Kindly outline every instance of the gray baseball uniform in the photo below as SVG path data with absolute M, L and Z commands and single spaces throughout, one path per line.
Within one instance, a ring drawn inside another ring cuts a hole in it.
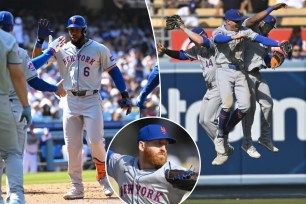
M 143 204 L 151 203 L 178 204 L 182 199 L 185 194 L 189 192 L 175 188 L 166 180 L 165 175 L 165 171 L 168 169 L 176 169 L 187 170 L 170 162 L 166 162 L 161 168 L 157 169 L 143 170 L 139 169 L 138 158 L 126 155 L 122 155 L 114 153 L 108 158 L 108 162 L 107 169 L 108 175 L 112 176 L 117 182 L 119 186 L 119 195 L 121 199 L 130 204 L 132 203 Z
M 210 40 L 211 46 L 210 50 L 202 46 L 197 45 L 185 51 L 186 56 L 191 60 L 200 60 L 200 65 L 203 71 L 203 76 L 205 80 L 207 88 L 207 91 L 204 96 L 202 101 L 199 119 L 199 122 L 202 126 L 212 141 L 215 138 L 217 133 L 217 124 L 218 114 L 220 110 L 221 104 L 221 100 L 215 77 L 217 66 L 216 68 L 215 53 L 214 44 L 212 40 Z
M 10 84 L 9 97 L 11 109 L 13 113 L 15 120 L 15 124 L 17 125 L 18 141 L 18 149 L 15 153 L 19 155 L 17 159 L 21 161 L 19 162 L 23 162 L 22 160 L 23 156 L 24 148 L 26 137 L 27 132 L 24 128 L 26 124 L 24 120 L 20 122 L 21 115 L 23 110 L 23 106 L 19 100 L 12 83 L 10 80 Z M 31 80 L 32 78 L 37 76 L 36 70 L 34 69 L 28 69 L 28 62 L 31 60 L 27 53 L 27 51 L 21 48 L 18 48 L 18 54 L 19 56 L 22 60 L 22 65 L 21 63 L 27 81 Z M 6 180 L 10 183 L 7 183 L 7 198 L 10 194 L 10 191 L 9 186 L 11 186 L 11 180 Z M 11 175 L 13 176 L 19 180 L 22 181 L 22 175 L 18 179 L 18 175 Z M 10 172 L 7 173 L 10 174 Z
M 264 114 L 261 114 L 261 135 L 259 140 L 271 141 L 270 134 L 270 126 L 272 122 L 273 99 L 272 99 L 269 87 L 265 79 L 264 79 L 259 71 L 262 68 L 266 68 L 265 64 L 264 59 L 270 50 L 270 48 L 266 46 L 256 42 L 247 41 L 248 50 L 245 54 L 245 69 L 247 72 L 247 79 L 251 95 L 251 106 L 249 110 L 247 115 L 242 120 L 243 131 L 245 138 L 243 145 L 247 148 L 252 145 L 251 130 L 254 119 L 256 108 L 256 101 L 260 104 L 261 112 Z M 260 30 L 258 26 L 254 26 L 252 29 L 255 33 L 261 34 Z M 247 19 L 246 19 L 243 24 L 245 26 Z
M 233 90 L 237 99 L 237 103 L 240 110 L 245 113 L 249 109 L 250 105 L 250 95 L 248 86 L 244 70 L 244 65 L 243 58 L 244 60 L 245 47 L 246 39 L 240 39 L 236 40 L 233 40 L 227 43 L 216 44 L 216 52 L 217 74 L 217 80 L 221 98 L 222 102 L 222 107 L 226 112 L 230 111 L 233 105 Z M 239 34 L 243 34 L 247 35 L 247 39 L 254 40 L 257 34 L 250 29 L 243 27 L 242 26 L 238 32 L 227 30 L 224 24 L 213 31 L 213 39 L 216 35 L 221 34 L 231 36 Z
M 16 41 L 12 35 L 0 29 L 0 48 L 1 46 L 0 55 L 0 104 L 1 102 L 0 114 L 0 161 L 4 160 L 6 165 L 7 172 L 7 176 L 9 179 L 10 185 L 10 189 L 14 197 L 18 197 L 20 202 L 24 202 L 23 188 L 22 171 L 22 161 L 17 153 L 18 147 L 17 129 L 16 124 L 13 113 L 12 114 L 8 93 L 9 95 L 9 87 L 11 79 L 9 73 L 7 66 L 9 64 L 20 64 L 21 60 L 17 53 L 18 47 Z M 0 190 L 0 202 L 4 202 L 1 195 L 1 187 Z M 4 169 L 3 168 L 3 162 L 0 162 L 0 170 Z M 0 173 L 2 178 L 2 170 Z
M 112 57 L 108 48 L 92 40 L 89 40 L 79 49 L 70 42 L 66 43 L 55 56 L 60 70 L 60 74 L 64 81 L 63 85 L 65 90 L 67 90 L 67 96 L 62 100 L 66 100 L 64 107 L 63 122 L 64 136 L 65 142 L 67 146 L 69 162 L 68 163 L 68 172 L 73 186 L 83 191 L 82 176 L 82 154 L 83 139 L 82 137 L 83 127 L 85 127 L 87 134 L 87 139 L 92 151 L 92 157 L 104 162 L 106 153 L 104 146 L 104 130 L 102 100 L 99 94 L 97 94 L 101 86 L 102 72 L 114 66 L 116 62 Z M 81 96 L 79 95 L 80 91 L 85 95 Z

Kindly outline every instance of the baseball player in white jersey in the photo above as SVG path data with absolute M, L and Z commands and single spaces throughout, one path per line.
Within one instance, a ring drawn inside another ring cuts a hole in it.
M 17 52 L 22 61 L 21 65 L 23 69 L 27 82 L 34 88 L 38 90 L 45 91 L 55 92 L 59 96 L 65 95 L 65 91 L 60 83 L 56 86 L 49 84 L 38 78 L 35 67 L 40 66 L 46 62 L 52 55 L 49 53 L 57 50 L 53 49 L 58 45 L 59 38 L 50 44 L 48 52 L 42 56 L 32 61 L 31 60 L 27 53 L 27 51 L 19 47 Z M 12 111 L 15 118 L 15 122 L 17 126 L 18 140 L 18 148 L 15 153 L 20 156 L 17 158 L 22 160 L 24 150 L 24 146 L 26 137 L 26 125 L 25 121 L 19 121 L 23 111 L 22 105 L 17 95 L 12 83 L 10 83 L 9 98 Z M 4 27 L 1 29 L 12 34 L 14 23 L 14 19 L 13 15 L 9 12 L 5 11 L 1 11 L 0 14 L 1 18 L 0 19 L 0 24 Z M 11 182 L 7 183 L 7 197 L 6 201 L 9 202 L 10 198 L 10 184 Z M 22 177 L 17 179 L 22 181 Z M 62 41 L 61 44 L 62 46 L 64 41 Z M 11 174 L 8 171 L 7 174 Z M 16 179 L 19 175 L 16 175 Z
M 98 93 L 101 87 L 102 71 L 108 71 L 122 95 L 121 108 L 127 108 L 126 114 L 131 113 L 131 104 L 122 74 L 117 66 L 115 60 L 107 47 L 90 39 L 86 38 L 87 25 L 85 20 L 82 16 L 76 15 L 68 19 L 68 31 L 71 41 L 65 44 L 55 56 L 60 71 L 60 75 L 64 80 L 63 84 L 64 88 L 67 92 L 66 102 L 64 108 L 63 121 L 64 137 L 68 152 L 68 173 L 70 177 L 72 188 L 64 195 L 64 199 L 80 199 L 84 198 L 84 188 L 82 180 L 82 154 L 83 138 L 82 133 L 84 128 L 87 133 L 87 141 L 91 149 L 92 156 L 97 170 L 96 178 L 101 186 L 105 195 L 110 196 L 114 193 L 108 183 L 105 171 L 105 160 L 106 154 L 104 144 L 104 140 L 102 99 Z M 40 52 L 40 48 L 41 40 L 39 40 L 33 53 L 36 54 Z
M 122 155 L 109 150 L 107 157 L 107 174 L 115 179 L 119 186 L 119 195 L 121 199 L 130 204 L 142 204 L 153 203 L 176 204 L 180 203 L 184 195 L 190 191 L 181 189 L 173 186 L 170 182 L 167 181 L 166 174 L 167 170 L 176 169 L 186 171 L 184 168 L 167 161 L 167 144 L 174 144 L 176 140 L 169 137 L 166 128 L 158 124 L 150 124 L 141 128 L 138 135 L 138 148 L 139 152 L 138 157 L 135 157 L 127 155 Z
M 0 101 L 1 105 L 0 112 L 0 182 L 2 179 L 2 171 L 5 162 L 8 181 L 10 185 L 9 187 L 11 193 L 7 203 L 25 203 L 24 195 L 23 182 L 22 160 L 19 154 L 17 154 L 19 148 L 18 143 L 17 127 L 12 110 L 11 109 L 9 98 L 9 94 L 10 80 L 12 80 L 15 89 L 23 108 L 19 121 L 23 121 L 25 117 L 28 126 L 31 122 L 31 112 L 27 97 L 26 80 L 22 70 L 20 57 L 18 55 L 18 46 L 14 37 L 2 29 L 8 29 L 2 22 L 4 17 L 3 12 L 0 16 L 0 39 Z M 2 193 L 0 187 L 0 203 L 3 203 Z
M 216 151 L 221 154 L 226 153 L 225 144 L 226 139 L 229 133 L 235 126 L 246 114 L 250 106 L 250 94 L 245 74 L 244 65 L 245 44 L 247 39 L 253 41 L 258 42 L 270 47 L 280 47 L 279 43 L 269 38 L 260 35 L 247 28 L 242 26 L 244 19 L 239 11 L 232 8 L 225 13 L 225 24 L 219 27 L 213 31 L 213 38 L 216 45 L 216 51 L 217 77 L 218 86 L 222 102 L 222 108 L 219 116 L 218 135 L 214 141 Z M 232 114 L 230 114 L 233 104 L 234 99 L 233 94 L 236 96 L 238 107 Z
M 270 50 L 268 47 L 263 45 L 259 43 L 247 41 L 248 50 L 245 54 L 245 67 L 247 74 L 248 85 L 250 90 L 251 96 L 251 106 L 248 113 L 242 121 L 244 135 L 245 139 L 241 149 L 245 150 L 252 158 L 258 158 L 261 156 L 256 149 L 252 144 L 251 129 L 254 119 L 256 108 L 256 100 L 259 104 L 262 112 L 261 117 L 261 134 L 257 142 L 270 150 L 270 151 L 275 152 L 279 152 L 278 148 L 274 146 L 271 138 L 270 129 L 272 122 L 273 99 L 272 99 L 268 84 L 259 71 L 268 67 L 265 60 Z M 267 36 L 270 31 L 274 28 L 276 24 L 276 20 L 273 16 L 269 15 L 271 7 L 264 11 L 256 15 L 262 15 L 252 20 L 253 17 L 247 19 L 243 22 L 243 26 L 249 27 L 255 32 L 264 36 Z M 287 4 L 279 4 L 284 8 Z

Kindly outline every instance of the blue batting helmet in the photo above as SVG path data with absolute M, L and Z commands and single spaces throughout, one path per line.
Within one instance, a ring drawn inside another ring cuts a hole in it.
M 67 28 L 84 28 L 86 31 L 87 27 L 87 24 L 84 18 L 85 17 L 83 17 L 79 15 L 75 15 L 71 17 L 68 20 L 68 24 Z
M 0 25 L 4 31 L 9 32 L 13 30 L 14 22 L 14 18 L 12 14 L 10 12 L 6 11 L 1 11 L 0 14 Z

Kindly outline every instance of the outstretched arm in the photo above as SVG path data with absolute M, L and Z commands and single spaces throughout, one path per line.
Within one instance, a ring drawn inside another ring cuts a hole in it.
M 258 13 L 254 15 L 250 18 L 248 19 L 246 23 L 246 27 L 252 28 L 250 27 L 252 27 L 261 21 L 274 10 L 277 10 L 281 8 L 285 8 L 287 5 L 284 3 L 281 3 L 277 4 L 268 8 L 265 10 Z
M 262 36 L 263 35 L 257 35 L 254 40 L 256 42 L 258 42 L 264 45 L 271 47 L 279 47 L 279 43 L 276 41 L 270 38 Z
M 180 27 L 181 30 L 185 32 L 190 39 L 194 42 L 207 48 L 210 48 L 211 45 L 209 39 L 207 37 L 203 36 L 200 35 L 194 32 L 193 32 L 187 28 L 183 23 Z
M 184 51 L 182 50 L 179 51 L 166 49 L 161 43 L 157 42 L 157 49 L 159 53 L 163 53 L 167 55 L 172 58 L 182 60 L 187 60 L 189 59 L 186 55 Z

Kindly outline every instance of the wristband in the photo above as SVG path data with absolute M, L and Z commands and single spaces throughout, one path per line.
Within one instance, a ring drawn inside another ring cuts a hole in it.
M 44 40 L 43 38 L 37 38 L 37 43 L 42 44 L 43 44 Z
M 274 7 L 270 7 L 266 9 L 267 13 L 270 14 L 274 9 Z

